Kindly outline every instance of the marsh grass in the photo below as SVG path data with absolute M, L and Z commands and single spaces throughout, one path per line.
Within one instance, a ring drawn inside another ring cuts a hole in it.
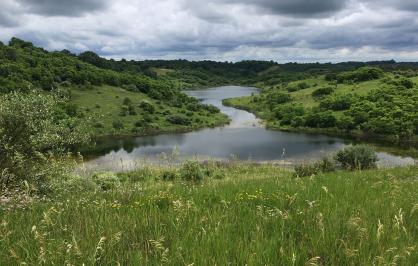
M 32 264 L 63 265 L 200 265 L 414 265 L 418 262 L 418 169 L 414 167 L 350 172 L 336 172 L 314 175 L 304 178 L 294 178 L 291 171 L 267 165 L 255 166 L 237 163 L 229 165 L 214 165 L 215 169 L 223 173 L 223 179 L 205 178 L 196 183 L 178 178 L 173 181 L 162 181 L 162 173 L 182 169 L 149 169 L 155 178 L 133 182 L 128 179 L 120 181 L 120 185 L 104 190 L 97 186 L 66 187 L 49 199 L 35 200 L 27 204 L 26 208 L 1 208 L 0 213 L 0 265 Z M 84 179 L 77 182 L 88 182 Z

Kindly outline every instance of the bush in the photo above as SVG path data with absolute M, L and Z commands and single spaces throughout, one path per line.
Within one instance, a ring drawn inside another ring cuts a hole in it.
M 123 173 L 119 174 L 119 177 L 123 180 L 128 180 L 131 182 L 136 182 L 141 181 L 152 180 L 156 178 L 156 176 L 153 171 L 150 167 L 145 166 L 132 172 L 127 173 Z
M 292 100 L 291 96 L 287 93 L 279 92 L 275 92 L 269 94 L 267 99 L 270 105 L 273 106 L 277 105 L 278 104 L 282 104 L 288 102 L 289 102 Z
M 113 121 L 112 126 L 114 129 L 119 130 L 124 128 L 124 126 L 122 122 L 120 121 Z
M 172 170 L 166 170 L 161 173 L 161 179 L 165 181 L 172 181 L 177 179 L 178 177 L 178 173 L 176 171 Z
M 69 116 L 60 108 L 65 105 L 63 100 L 58 95 L 39 93 L 35 91 L 27 93 L 11 93 L 7 95 L 0 96 L 0 189 L 21 185 L 24 181 L 36 187 L 42 194 L 48 187 L 48 183 L 51 178 L 58 178 L 66 174 L 67 168 L 65 156 L 73 145 L 87 143 L 89 139 L 88 131 L 83 127 L 78 119 Z
M 113 173 L 109 172 L 104 172 L 106 173 L 98 173 L 94 175 L 92 177 L 95 183 L 103 190 L 109 190 L 114 189 L 120 186 L 120 181 L 117 175 Z
M 132 104 L 132 100 L 128 97 L 125 97 L 123 101 L 123 104 L 126 105 L 131 105 Z
M 353 95 L 349 94 L 346 95 L 330 96 L 326 98 L 320 102 L 320 108 L 325 109 L 333 110 L 335 111 L 346 110 L 350 108 L 353 103 L 357 100 Z
M 383 76 L 384 72 L 379 68 L 371 67 L 362 67 L 353 71 L 349 71 L 340 73 L 336 75 L 336 79 L 339 83 L 348 82 L 359 82 L 377 79 Z
M 204 173 L 202 168 L 198 161 L 186 161 L 182 166 L 180 170 L 180 176 L 183 180 L 192 181 L 198 181 L 203 180 L 204 176 Z
M 294 176 L 295 177 L 303 177 L 315 175 L 319 173 L 320 171 L 319 167 L 315 164 L 309 163 L 306 163 L 302 164 L 295 166 L 294 171 L 295 169 Z
M 345 169 L 358 170 L 374 168 L 376 167 L 376 163 L 378 159 L 374 149 L 368 146 L 364 145 L 355 145 L 357 146 L 352 146 L 345 148 L 337 153 L 335 158 Z
M 305 82 L 301 82 L 295 85 L 290 86 L 287 88 L 288 92 L 293 92 L 309 88 L 309 84 L 308 84 Z
M 328 95 L 329 95 L 334 92 L 334 88 L 329 86 L 327 87 L 323 87 L 319 88 L 312 92 L 312 96 L 316 98 L 322 97 Z
M 336 165 L 334 161 L 331 159 L 326 157 L 315 163 L 306 163 L 295 166 L 295 170 L 294 177 L 303 177 L 315 175 L 321 172 L 325 173 L 326 172 L 332 172 L 336 170 Z
M 166 119 L 169 123 L 179 125 L 189 125 L 191 124 L 191 120 L 188 118 L 184 116 L 178 115 L 171 115 L 166 118 Z
M 140 108 L 148 113 L 153 114 L 155 112 L 155 108 L 154 105 L 147 101 L 144 100 L 140 102 L 139 106 Z

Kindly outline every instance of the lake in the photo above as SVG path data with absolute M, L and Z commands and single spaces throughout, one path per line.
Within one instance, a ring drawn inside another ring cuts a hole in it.
M 256 117 L 251 113 L 222 105 L 222 99 L 245 96 L 258 93 L 257 89 L 251 87 L 225 86 L 210 89 L 191 91 L 185 91 L 188 95 L 196 98 L 203 103 L 216 106 L 231 119 L 231 123 L 227 126 L 206 129 L 185 133 L 163 134 L 154 136 L 114 138 L 103 139 L 98 145 L 99 155 L 83 164 L 84 170 L 100 170 L 123 171 L 130 170 L 146 163 L 158 163 L 165 164 L 170 159 L 176 162 L 192 158 L 200 160 L 206 160 L 210 159 L 219 160 L 235 159 L 262 162 L 275 162 L 288 167 L 300 162 L 316 160 L 333 153 L 347 145 L 353 144 L 352 140 L 317 134 L 306 134 L 275 131 L 264 128 Z M 413 157 L 395 155 L 387 152 L 378 151 L 379 166 L 392 166 L 414 164 Z

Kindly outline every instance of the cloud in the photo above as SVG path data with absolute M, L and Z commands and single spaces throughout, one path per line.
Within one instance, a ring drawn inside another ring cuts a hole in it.
M 0 21 L 1 40 L 5 42 L 14 35 L 51 50 L 69 49 L 74 52 L 92 50 L 105 57 L 134 59 L 159 58 L 171 59 L 182 58 L 195 60 L 210 59 L 235 61 L 245 59 L 258 59 L 284 61 L 334 61 L 388 59 L 409 60 L 418 60 L 417 48 L 418 44 L 418 2 L 405 0 L 279 0 L 208 0 L 204 1 L 190 0 L 75 0 L 71 1 L 57 0 L 1 0 Z
M 278 14 L 291 16 L 304 17 L 309 17 L 323 15 L 328 15 L 332 14 L 341 10 L 345 7 L 347 0 L 279 0 L 281 1 L 273 0 L 260 0 L 256 1 L 248 0 L 233 0 L 233 2 L 238 3 L 244 4 L 257 7 L 274 14 Z
M 108 0 L 18 0 L 22 5 L 27 12 L 48 16 L 80 16 L 87 13 L 91 13 L 97 11 L 102 10 L 106 8 L 108 4 Z

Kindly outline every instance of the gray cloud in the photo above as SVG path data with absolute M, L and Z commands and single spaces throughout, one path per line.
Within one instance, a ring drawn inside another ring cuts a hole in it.
M 22 5 L 28 12 L 48 16 L 79 16 L 87 13 L 91 13 L 96 11 L 105 9 L 108 3 L 108 0 L 18 0 Z
M 19 24 L 18 21 L 7 13 L 3 11 L 0 11 L 0 26 L 7 27 L 14 27 L 18 25 Z
M 410 0 L 269 0 L 252 1 L 248 0 L 116 0 L 112 1 L 82 0 L 67 1 L 61 0 L 1 0 L 0 21 L 1 40 L 6 42 L 11 36 L 18 36 L 50 50 L 68 49 L 74 52 L 92 50 L 105 57 L 142 59 L 147 58 L 183 58 L 196 60 L 205 59 L 225 60 L 260 59 L 283 61 L 334 61 L 388 59 L 409 60 L 418 60 L 418 2 Z M 6 17 L 2 14 L 14 14 Z
M 248 5 L 255 6 L 275 14 L 279 14 L 292 16 L 303 17 L 307 17 L 332 14 L 341 10 L 345 7 L 347 0 L 278 0 L 261 0 L 257 1 L 249 0 L 233 0 L 237 3 L 242 3 Z

